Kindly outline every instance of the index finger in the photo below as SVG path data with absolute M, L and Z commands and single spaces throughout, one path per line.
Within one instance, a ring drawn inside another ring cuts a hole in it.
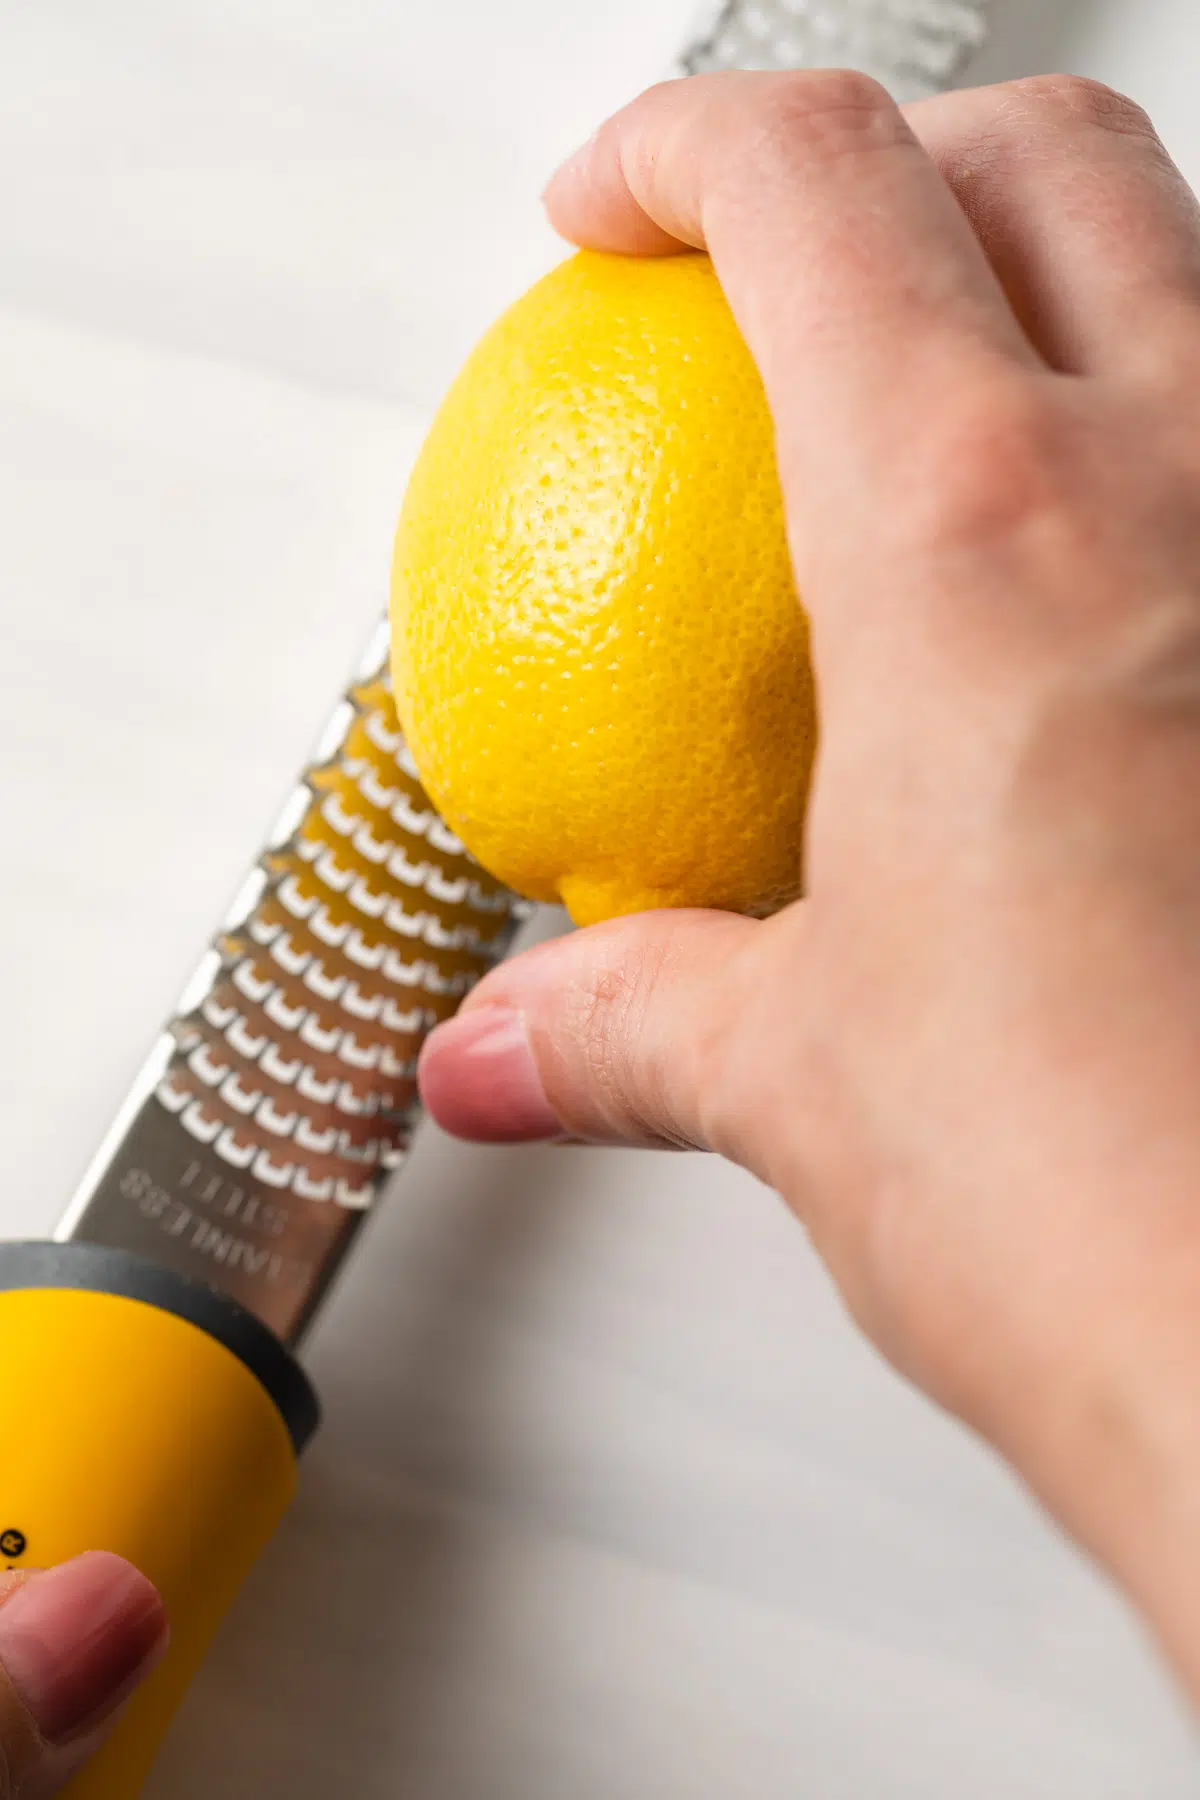
M 813 499 L 837 470 L 858 482 L 908 443 L 930 395 L 1000 362 L 1042 367 L 958 203 L 884 87 L 850 70 L 690 77 L 653 88 L 616 115 L 554 176 L 544 198 L 552 224 L 564 237 L 589 248 L 657 255 L 688 246 L 707 249 L 766 386 L 776 424 L 785 476 L 796 474 Z

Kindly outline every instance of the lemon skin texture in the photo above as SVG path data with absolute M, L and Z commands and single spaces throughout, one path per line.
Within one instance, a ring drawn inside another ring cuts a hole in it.
M 793 584 L 769 412 L 760 379 L 706 257 L 695 253 L 650 260 L 582 251 L 563 262 L 514 305 L 479 343 L 444 400 L 412 473 L 396 534 L 391 601 L 393 678 L 399 718 L 423 782 L 448 823 L 486 870 L 529 899 L 563 903 L 578 925 L 653 907 L 715 907 L 765 917 L 801 889 L 804 814 L 816 740 L 816 712 L 806 622 Z

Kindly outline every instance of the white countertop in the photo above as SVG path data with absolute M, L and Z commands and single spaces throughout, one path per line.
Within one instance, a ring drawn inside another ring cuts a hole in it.
M 1171 1800 L 1197 1791 L 1195 1747 L 1169 1686 L 1122 1607 L 982 1450 L 895 1379 L 849 1329 L 801 1233 L 754 1182 L 710 1159 L 592 1151 L 463 1149 L 427 1133 L 314 1338 L 310 1358 L 328 1409 L 293 1514 L 238 1607 L 162 1757 L 153 1800 L 342 1800 L 1015 1800 Z M 0 1105 L 7 1156 L 0 1234 L 48 1230 L 249 858 L 383 600 L 394 510 L 428 411 L 478 330 L 557 253 L 536 205 L 544 174 L 606 109 L 663 70 L 692 13 L 686 0 L 468 0 L 439 8 L 392 0 L 319 8 L 285 0 L 48 0 L 0 8 L 0 562 L 4 631 L 0 724 L 6 764 L 0 987 L 8 1017 Z M 1192 179 L 1200 181 L 1200 14 L 1192 0 L 997 0 L 998 30 L 982 74 L 1064 65 L 1113 80 L 1149 104 Z

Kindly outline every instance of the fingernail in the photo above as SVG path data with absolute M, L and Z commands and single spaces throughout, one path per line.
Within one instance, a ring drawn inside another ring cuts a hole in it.
M 99 1723 L 122 1703 L 165 1650 L 168 1634 L 164 1607 L 154 1586 L 126 1561 L 110 1553 L 94 1552 L 30 1576 L 0 1608 L 0 1662 L 43 1736 L 52 1742 L 72 1735 L 86 1725 Z
M 461 1013 L 435 1030 L 424 1044 L 418 1077 L 424 1104 L 437 1122 L 456 1136 L 479 1142 L 533 1142 L 559 1137 L 562 1128 L 548 1101 L 535 1062 L 524 1018 L 516 1009 L 486 1006 Z

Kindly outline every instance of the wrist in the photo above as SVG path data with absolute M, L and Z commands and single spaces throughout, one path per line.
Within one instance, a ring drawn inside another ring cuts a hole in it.
M 1200 1225 L 1186 1243 L 1160 1244 L 1129 1255 L 1109 1280 L 1092 1268 L 1062 1310 L 1058 1328 L 1036 1357 L 1017 1358 L 1009 1381 L 1000 1383 L 980 1427 L 1064 1528 L 1109 1572 L 1145 1617 L 1195 1697 L 1200 1697 Z

